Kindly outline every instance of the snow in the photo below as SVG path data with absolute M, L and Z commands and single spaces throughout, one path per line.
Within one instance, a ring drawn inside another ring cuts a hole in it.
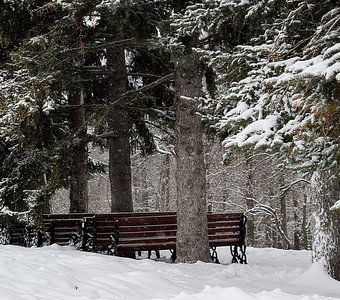
M 254 248 L 247 248 L 249 263 L 245 265 L 237 264 L 230 264 L 230 254 L 228 248 L 218 248 L 221 264 L 204 263 L 200 262 L 193 264 L 177 264 L 166 262 L 169 258 L 169 252 L 162 252 L 162 257 L 160 261 L 145 259 L 134 260 L 130 259 L 77 251 L 67 246 L 62 247 L 57 245 L 40 248 L 25 248 L 8 245 L 0 245 L 0 285 L 1 293 L 0 300 L 46 300 L 53 299 L 74 300 L 98 300 L 121 299 L 142 300 L 146 299 L 155 300 L 167 299 L 176 300 L 223 300 L 227 299 L 250 300 L 331 300 L 340 299 L 340 282 L 334 280 L 327 275 L 318 263 L 311 264 L 311 251 L 287 251 L 269 248 L 260 249 Z
M 270 137 L 274 135 L 274 129 L 277 123 L 277 116 L 273 115 L 269 115 L 264 119 L 257 120 L 253 122 L 248 125 L 239 133 L 227 139 L 222 143 L 225 148 L 230 147 L 235 145 L 241 147 L 251 144 L 255 144 L 255 149 L 263 146 L 267 145 L 270 140 Z
M 327 80 L 334 78 L 332 77 L 338 78 L 340 71 L 340 65 L 339 61 L 340 57 L 339 50 L 340 46 L 337 44 L 326 50 L 324 54 L 308 59 L 303 60 L 297 57 L 277 63 L 271 63 L 270 66 L 286 66 L 286 71 L 278 77 L 274 77 L 266 80 L 267 83 L 277 82 L 278 83 L 283 83 L 293 79 L 297 76 L 304 77 L 309 77 L 313 76 L 316 77 L 323 76 Z
M 339 200 L 337 201 L 336 201 L 334 205 L 329 209 L 331 210 L 340 210 L 340 200 Z

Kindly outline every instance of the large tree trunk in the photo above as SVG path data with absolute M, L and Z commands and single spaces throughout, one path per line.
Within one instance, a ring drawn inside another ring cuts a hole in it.
M 312 196 L 315 202 L 319 204 L 319 211 L 316 215 L 316 232 L 313 243 L 313 259 L 322 263 L 326 271 L 335 279 L 340 281 L 340 210 L 329 210 L 339 198 L 340 192 L 340 178 L 331 178 L 331 175 L 327 172 L 321 172 L 319 173 L 315 173 L 312 180 Z
M 86 137 L 87 133 L 87 129 L 85 117 L 85 108 L 79 108 L 71 111 L 70 116 L 70 128 L 73 136 L 72 147 L 72 162 L 70 180 L 70 213 L 83 213 L 88 211 L 88 153 Z M 69 105 L 80 105 L 84 104 L 83 93 L 81 87 L 73 87 L 69 94 Z
M 200 62 L 192 55 L 182 58 L 178 64 L 176 70 L 176 109 L 177 113 L 176 130 L 176 142 L 175 149 L 177 157 L 177 168 L 176 172 L 177 182 L 177 261 L 183 262 L 210 261 L 210 257 L 207 226 L 206 199 L 206 185 L 203 140 L 203 133 L 201 119 L 197 113 L 198 103 L 197 97 L 201 96 L 202 84 L 202 76 L 200 66 Z
M 107 49 L 107 64 L 112 74 L 109 79 L 108 102 L 114 107 L 111 110 L 108 122 L 110 136 L 108 137 L 109 157 L 109 173 L 111 192 L 111 212 L 126 212 L 133 211 L 131 180 L 131 163 L 129 139 L 130 120 L 128 112 L 126 107 L 122 101 L 116 101 L 127 91 L 127 72 L 125 62 L 125 54 L 123 48 L 114 48 L 112 49 Z

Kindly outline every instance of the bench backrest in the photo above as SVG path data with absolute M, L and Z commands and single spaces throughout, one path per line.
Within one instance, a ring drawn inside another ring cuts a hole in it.
M 0 244 L 9 244 L 13 245 L 29 247 L 37 245 L 38 233 L 36 228 L 31 225 L 21 222 L 17 221 L 13 221 L 9 223 L 0 223 Z
M 84 219 L 89 218 L 94 218 L 94 214 L 87 214 L 74 213 L 70 214 L 43 214 L 43 222 L 44 230 L 46 234 L 47 243 L 51 244 L 56 243 L 60 245 L 68 245 L 73 234 L 78 233 L 82 226 Z
M 177 219 L 175 213 L 167 214 L 162 215 L 146 216 L 141 215 L 137 216 L 133 215 L 123 218 L 118 219 L 116 225 L 119 234 L 116 241 L 118 245 L 117 249 L 121 252 L 150 250 L 175 249 L 176 245 Z M 244 219 L 243 213 L 224 213 L 216 214 L 208 213 L 208 223 L 209 247 L 227 246 L 244 244 L 244 236 L 242 236 L 242 228 Z
M 176 217 L 176 213 L 172 212 L 142 212 L 130 213 L 126 213 L 118 213 L 100 214 L 96 214 L 96 243 L 98 251 L 107 251 L 112 239 L 117 235 L 117 231 L 119 227 L 120 236 L 124 232 L 128 236 L 129 234 L 143 236 L 148 236 L 145 232 L 145 228 L 144 224 L 159 222 L 157 223 L 161 224 L 154 228 L 156 230 L 161 230 L 162 223 L 164 227 L 165 218 L 169 218 L 172 219 L 171 224 L 175 223 Z M 152 230 L 151 226 L 146 226 L 147 230 Z M 123 225 L 126 224 L 127 226 Z M 131 224 L 132 226 L 128 225 Z
M 44 215 L 43 219 L 45 230 L 50 236 L 50 242 L 65 245 L 69 244 L 70 239 L 72 235 L 81 231 L 92 234 L 95 241 L 97 251 L 107 251 L 112 242 L 113 238 L 118 245 L 118 250 L 122 252 L 170 249 L 176 249 L 177 216 L 175 212 L 127 212 L 125 213 L 87 214 L 56 214 Z M 209 243 L 210 247 L 238 245 L 244 244 L 244 217 L 243 213 L 208 213 L 208 225 Z

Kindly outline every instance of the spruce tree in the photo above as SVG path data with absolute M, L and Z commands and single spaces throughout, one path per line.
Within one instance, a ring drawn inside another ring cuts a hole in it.
M 17 172 L 28 179 L 24 185 L 16 179 L 19 188 L 27 191 L 32 190 L 37 198 L 43 207 L 40 211 L 45 212 L 49 211 L 48 199 L 57 188 L 69 186 L 69 174 L 71 178 L 71 185 L 85 181 L 74 178 L 82 172 L 87 173 L 87 156 L 83 161 L 83 166 L 72 164 L 83 155 L 79 155 L 79 139 L 82 146 L 84 137 L 80 137 L 83 131 L 78 128 L 79 112 L 82 113 L 82 108 L 78 108 L 78 117 L 75 113 L 74 107 L 70 114 L 66 106 L 73 105 L 72 101 L 80 99 L 80 93 L 75 92 L 76 86 L 80 84 L 73 79 L 79 77 L 75 73 L 75 67 L 83 57 L 81 51 L 70 51 L 70 49 L 79 49 L 80 30 L 78 24 L 77 5 L 73 6 L 45 1 L 34 6 L 28 4 L 31 25 L 37 24 L 31 28 L 28 36 L 11 54 L 11 64 L 7 64 L 1 87 L 3 98 L 7 105 L 4 109 L 3 128 L 2 133 L 7 136 L 17 136 L 15 144 L 19 145 L 22 150 L 15 159 L 15 164 L 22 165 L 26 156 L 30 158 L 42 153 L 39 158 L 40 167 L 35 158 L 27 168 L 30 172 Z M 87 193 L 80 192 L 76 187 L 75 198 L 83 194 L 87 197 Z M 74 156 L 75 149 L 78 140 L 78 154 Z M 75 211 L 85 211 L 87 208 L 76 208 Z M 26 154 L 28 149 L 36 155 Z M 14 121 L 20 126 L 12 126 Z M 15 196 L 22 200 L 24 196 Z M 37 167 L 40 172 L 35 172 Z M 7 189 L 9 185 L 5 184 Z
M 203 129 L 200 115 L 198 113 L 198 109 L 200 102 L 200 98 L 203 94 L 203 66 L 194 48 L 197 46 L 198 40 L 197 32 L 191 31 L 188 35 L 182 32 L 182 21 L 185 17 L 186 9 L 190 10 L 190 6 L 185 1 L 181 3 L 177 3 L 176 12 L 171 18 L 173 31 L 171 35 L 165 37 L 172 52 L 176 66 L 175 70 L 176 112 L 176 124 L 175 129 L 176 135 L 175 150 L 176 156 L 177 202 L 177 242 L 176 247 L 177 261 L 183 262 L 210 261 L 207 221 L 206 188 L 206 174 L 204 158 L 203 137 Z
M 42 35 L 45 29 L 54 18 L 50 16 L 43 17 L 38 13 L 39 7 L 47 1 L 13 1 L 4 3 L 1 15 L 9 17 L 0 21 L 10 21 L 3 24 L 0 37 L 2 55 L 0 83 L 1 107 L 1 117 L 0 121 L 2 146 L 1 183 L 1 204 L 4 208 L 4 212 L 8 212 L 21 219 L 34 218 L 36 213 L 49 211 L 48 200 L 53 190 L 65 184 L 64 174 L 52 166 L 62 166 L 63 148 L 61 140 L 65 136 L 64 132 L 65 128 L 59 115 L 51 117 L 50 113 L 53 109 L 54 100 L 58 95 L 57 88 L 58 84 L 53 76 L 48 77 L 42 76 L 36 63 L 40 59 L 36 56 L 29 56 L 27 51 L 34 51 L 46 46 L 45 40 L 36 38 L 37 31 Z M 59 17 L 57 12 L 54 17 Z M 11 27 L 12 21 L 15 26 Z
M 107 86 L 105 99 L 109 107 L 106 115 L 107 127 L 101 136 L 106 137 L 110 154 L 110 165 L 109 169 L 111 188 L 112 211 L 132 211 L 131 164 L 130 151 L 132 150 L 131 145 L 135 141 L 133 137 L 137 136 L 138 142 L 142 145 L 142 149 L 146 149 L 146 153 L 150 153 L 154 148 L 154 142 L 149 129 L 143 121 L 149 118 L 150 106 L 158 105 L 148 91 L 152 88 L 158 86 L 157 79 L 146 85 L 151 75 L 158 76 L 147 72 L 144 64 L 134 65 L 135 57 L 143 52 L 147 52 L 147 39 L 151 38 L 156 32 L 155 24 L 159 23 L 166 14 L 164 10 L 164 4 L 145 1 L 123 1 L 118 3 L 109 3 L 103 2 L 96 7 L 101 16 L 97 26 L 98 37 L 103 36 L 104 40 L 103 49 L 107 49 L 105 55 L 107 62 L 103 67 L 109 74 L 104 81 Z M 136 90 L 130 75 L 129 69 L 133 70 L 142 83 Z M 129 54 L 132 65 L 128 67 L 126 63 Z
M 197 47 L 202 56 L 214 69 L 217 75 L 217 100 L 206 99 L 206 119 L 222 138 L 226 153 L 225 157 L 235 150 L 278 152 L 291 164 L 321 180 L 319 191 L 325 191 L 325 186 L 329 193 L 315 193 L 316 198 L 325 214 L 321 214 L 321 219 L 315 246 L 317 259 L 323 258 L 327 270 L 334 278 L 339 279 L 337 256 L 340 241 L 334 236 L 338 231 L 337 212 L 331 215 L 329 208 L 336 200 L 339 188 L 339 129 L 337 125 L 339 118 L 339 69 L 338 65 L 339 45 L 339 8 L 336 1 L 304 1 L 261 1 L 257 3 L 238 1 L 206 1 L 191 7 L 182 23 L 188 28 L 201 33 L 201 45 Z M 185 27 L 179 23 L 179 31 Z M 332 244 L 328 252 L 326 244 Z

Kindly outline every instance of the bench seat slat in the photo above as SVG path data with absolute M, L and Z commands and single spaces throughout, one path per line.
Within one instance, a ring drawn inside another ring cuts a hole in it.
M 175 249 L 176 247 L 176 243 L 172 242 L 171 243 L 155 244 L 149 243 L 151 244 L 120 244 L 118 247 L 118 251 L 128 252 L 133 251 L 151 251 L 156 249 L 159 250 L 164 250 Z
M 142 242 L 149 243 L 155 241 L 162 243 L 163 241 L 170 240 L 176 241 L 176 235 L 170 235 L 166 236 L 162 235 L 144 236 L 140 236 L 132 235 L 134 236 L 129 236 L 122 235 L 119 239 L 119 244 L 134 243 L 144 243 Z M 227 240 L 231 239 L 233 240 L 237 239 L 238 241 L 239 234 L 237 233 L 235 234 L 225 234 L 213 235 L 209 235 L 209 241 Z

